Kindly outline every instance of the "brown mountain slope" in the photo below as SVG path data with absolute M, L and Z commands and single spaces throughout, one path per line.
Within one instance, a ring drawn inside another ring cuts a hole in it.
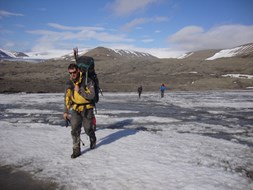
M 144 91 L 158 91 L 161 83 L 166 83 L 169 90 L 211 90 L 234 89 L 248 89 L 253 86 L 253 79 L 241 78 L 231 78 L 222 76 L 228 74 L 236 74 L 253 75 L 253 56 L 224 58 L 206 61 L 202 58 L 215 52 L 209 51 L 196 52 L 195 57 L 191 57 L 184 59 L 159 59 L 153 57 L 149 59 L 133 59 L 123 56 L 120 57 L 117 53 L 111 52 L 105 48 L 98 48 L 87 53 L 87 55 L 93 56 L 95 60 L 95 65 L 98 76 L 100 80 L 100 85 L 103 91 L 136 91 L 139 85 L 143 86 Z M 63 60 L 49 60 L 42 63 L 13 62 L 3 61 L 0 62 L 0 92 L 63 92 L 65 82 L 68 77 L 67 67 L 71 61 Z
M 186 56 L 185 59 L 190 60 L 204 60 L 208 58 L 213 56 L 213 55 L 219 51 L 220 50 L 200 50 L 202 51 L 191 52 L 187 54 L 190 56 Z

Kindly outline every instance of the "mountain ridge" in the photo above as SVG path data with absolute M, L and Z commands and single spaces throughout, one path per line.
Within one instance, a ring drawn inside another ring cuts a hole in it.
M 176 59 L 193 59 L 212 60 L 225 57 L 238 57 L 253 56 L 253 43 L 249 43 L 230 48 L 224 49 L 213 49 L 194 51 L 185 53 L 175 58 Z M 85 55 L 100 58 L 104 58 L 111 57 L 114 59 L 119 59 L 123 58 L 128 59 L 143 59 L 145 60 L 150 59 L 154 60 L 161 59 L 149 53 L 132 50 L 120 49 L 115 49 L 104 47 L 95 47 L 97 48 L 87 49 L 80 52 L 80 55 Z M 21 52 L 11 52 L 6 50 L 0 49 L 0 60 L 20 58 L 24 58 L 24 62 L 26 59 L 31 57 L 25 53 Z M 73 53 L 72 52 L 68 53 L 59 57 L 52 58 L 57 59 L 74 60 L 72 58 Z M 37 53 L 36 56 L 40 56 L 40 53 Z M 169 57 L 162 59 L 170 59 Z M 34 57 L 36 59 L 40 57 Z
M 207 57 L 216 55 L 220 51 L 212 50 L 206 50 L 190 53 L 185 58 L 181 59 L 170 58 L 162 59 L 152 57 L 147 59 L 148 56 L 144 54 L 136 54 L 136 52 L 129 52 L 136 57 L 129 56 L 125 56 L 122 52 L 118 52 L 110 49 L 101 47 L 84 52 L 80 50 L 79 55 L 85 55 L 94 56 L 96 72 L 100 81 L 100 86 L 104 91 L 117 92 L 131 92 L 136 91 L 139 85 L 142 85 L 144 91 L 159 91 L 159 87 L 162 83 L 166 84 L 168 91 L 184 91 L 207 90 L 242 90 L 253 89 L 253 57 L 248 44 L 232 51 L 233 57 L 223 57 L 207 61 Z M 65 82 L 69 77 L 67 68 L 70 63 L 75 63 L 73 53 L 69 53 L 64 57 L 60 59 L 51 59 L 45 60 L 36 64 L 25 61 L 14 60 L 10 61 L 1 60 L 0 65 L 1 69 L 0 74 L 0 92 L 63 92 Z M 241 52 L 240 50 L 247 50 L 247 54 Z M 144 55 L 146 58 L 139 57 Z M 228 55 L 226 51 L 225 52 L 224 55 Z

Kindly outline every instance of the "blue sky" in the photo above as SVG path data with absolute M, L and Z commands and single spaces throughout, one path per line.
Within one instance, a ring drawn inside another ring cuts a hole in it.
M 253 0 L 71 0 L 73 1 L 65 0 L 58 1 L 48 0 L 39 1 L 31 0 L 0 0 L 0 48 L 8 50 L 30 52 L 71 52 L 74 46 L 81 49 L 92 48 L 99 46 L 114 48 L 129 49 L 148 52 L 159 57 L 169 57 L 184 52 L 207 49 L 228 48 L 247 43 L 253 42 Z

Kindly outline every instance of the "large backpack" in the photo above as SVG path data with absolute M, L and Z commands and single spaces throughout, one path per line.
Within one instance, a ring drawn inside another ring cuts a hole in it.
M 78 56 L 78 49 L 76 48 L 74 48 L 74 58 L 75 56 L 76 63 L 78 67 L 81 71 L 83 74 L 84 72 L 86 77 L 85 79 L 87 84 L 87 79 L 89 78 L 94 81 L 95 95 L 94 102 L 97 103 L 98 103 L 99 99 L 99 90 L 100 92 L 99 81 L 97 75 L 95 71 L 95 66 L 94 59 L 92 57 L 86 56 Z

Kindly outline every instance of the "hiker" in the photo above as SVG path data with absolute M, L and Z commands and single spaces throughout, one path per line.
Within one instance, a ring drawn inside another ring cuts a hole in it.
M 91 103 L 95 96 L 94 83 L 90 78 L 87 78 L 87 84 L 84 75 L 78 68 L 77 64 L 70 64 L 68 67 L 68 71 L 70 75 L 70 79 L 66 82 L 65 91 L 65 97 L 64 112 L 63 116 L 66 121 L 70 118 L 68 117 L 70 109 L 72 108 L 70 121 L 71 125 L 71 134 L 73 141 L 73 153 L 70 158 L 75 158 L 81 155 L 80 143 L 81 139 L 80 137 L 81 131 L 81 127 L 83 126 L 86 134 L 89 136 L 90 142 L 90 149 L 94 149 L 96 145 L 96 138 L 94 129 L 93 125 L 94 111 L 93 112 L 94 105 Z
M 164 84 L 163 83 L 160 87 L 161 94 L 161 98 L 165 97 L 164 96 L 164 93 L 166 88 Z
M 140 87 L 139 85 L 138 89 L 139 99 L 141 96 L 142 90 L 143 90 L 141 85 Z

